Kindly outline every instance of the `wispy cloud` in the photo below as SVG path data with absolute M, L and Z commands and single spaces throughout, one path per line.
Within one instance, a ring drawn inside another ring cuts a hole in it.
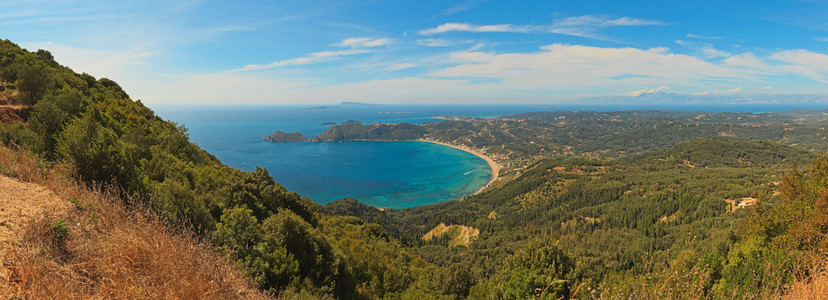
M 691 42 L 680 40 L 675 40 L 676 43 L 698 52 L 703 56 L 707 58 L 718 58 L 729 57 L 734 55 L 728 52 L 716 49 L 712 44 L 695 42 Z
M 429 18 L 429 20 L 433 20 L 435 18 L 443 16 L 451 15 L 462 12 L 467 11 L 487 1 L 488 0 L 463 0 L 457 4 Z
M 433 28 L 421 30 L 418 34 L 425 35 L 430 35 L 441 34 L 451 32 L 502 33 L 506 32 L 513 33 L 551 33 L 593 38 L 604 38 L 596 33 L 601 29 L 612 27 L 627 26 L 650 26 L 667 25 L 659 21 L 642 19 L 627 17 L 613 18 L 605 16 L 593 15 L 584 15 L 586 16 L 569 17 L 557 20 L 551 24 L 547 25 L 524 25 L 506 24 L 484 25 L 477 25 L 465 23 L 445 23 Z
M 828 42 L 828 37 L 818 37 L 813 39 L 816 41 L 823 42 Z
M 543 26 L 525 26 L 509 24 L 487 25 L 475 25 L 464 23 L 445 23 L 443 24 L 431 29 L 425 29 L 418 32 L 422 35 L 431 35 L 452 32 L 478 32 L 476 33 L 485 32 L 518 32 L 523 33 L 534 32 L 538 32 L 542 31 Z
M 369 53 L 374 51 L 367 49 L 348 49 L 344 50 L 315 52 L 307 56 L 277 61 L 267 64 L 260 65 L 254 64 L 247 65 L 240 69 L 234 70 L 232 71 L 247 71 L 260 70 L 281 67 L 303 65 L 325 61 L 328 61 L 339 57 L 346 56 Z
M 261 70 L 289 66 L 305 65 L 333 60 L 341 57 L 376 52 L 374 48 L 384 46 L 392 43 L 393 39 L 383 38 L 347 38 L 333 45 L 338 47 L 349 48 L 349 49 L 330 51 L 315 52 L 303 57 L 293 58 L 276 61 L 268 64 L 249 64 L 240 69 L 232 70 L 233 72 Z
M 357 48 L 364 48 L 377 47 L 384 46 L 390 44 L 394 40 L 387 38 L 347 38 L 338 43 L 334 46 L 344 47 Z
M 455 40 L 441 39 L 429 38 L 427 39 L 422 39 L 414 41 L 415 44 L 428 47 L 449 47 L 467 44 L 476 42 L 472 40 Z
M 708 36 L 690 33 L 686 34 L 687 39 L 688 38 L 699 39 L 723 39 L 726 37 L 716 36 Z
M 828 83 L 828 55 L 809 51 L 802 49 L 795 49 L 777 52 L 770 56 L 770 59 L 783 63 L 782 68 L 791 72 L 800 74 L 807 77 L 824 83 Z
M 385 68 L 384 70 L 393 72 L 394 71 L 398 71 L 413 68 L 418 66 L 418 65 L 411 63 L 396 63 L 398 64 L 393 64 Z

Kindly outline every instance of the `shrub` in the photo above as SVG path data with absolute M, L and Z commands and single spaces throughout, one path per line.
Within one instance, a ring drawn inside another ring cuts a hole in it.
M 70 236 L 70 230 L 62 219 L 56 221 L 49 224 L 49 228 L 52 236 L 53 243 L 61 248 L 65 245 L 66 240 L 68 240 Z

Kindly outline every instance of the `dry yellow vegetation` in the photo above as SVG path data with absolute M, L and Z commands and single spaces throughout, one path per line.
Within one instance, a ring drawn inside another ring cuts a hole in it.
M 0 178 L 3 188 L 0 198 L 0 203 L 15 203 L 13 207 L 19 211 L 2 215 L 7 225 L 4 237 L 5 250 L 0 259 L 0 294 L 23 299 L 124 298 L 175 299 L 259 299 L 273 296 L 258 290 L 240 271 L 214 252 L 211 246 L 201 241 L 185 227 L 168 224 L 151 211 L 133 202 L 128 209 L 124 200 L 110 189 L 91 189 L 79 185 L 60 168 L 43 169 L 33 155 L 0 146 L 0 174 L 14 176 Z M 20 203 L 21 199 L 29 202 L 25 207 Z
M 452 247 L 460 245 L 468 247 L 472 241 L 478 238 L 480 232 L 477 228 L 461 225 L 448 225 L 441 223 L 431 230 L 421 238 L 425 241 L 429 241 L 435 238 L 438 238 L 444 235 L 448 235 L 450 237 L 449 246 Z

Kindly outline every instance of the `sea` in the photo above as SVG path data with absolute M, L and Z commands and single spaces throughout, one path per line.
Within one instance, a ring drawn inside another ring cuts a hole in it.
M 486 161 L 468 152 L 437 144 L 417 141 L 385 142 L 354 141 L 350 142 L 312 142 L 278 143 L 264 141 L 263 137 L 279 130 L 290 133 L 299 132 L 310 139 L 330 127 L 330 122 L 339 123 L 354 120 L 364 124 L 381 123 L 411 123 L 440 122 L 437 116 L 489 117 L 508 114 L 538 111 L 583 110 L 606 111 L 652 109 L 721 112 L 768 112 L 797 108 L 823 108 L 815 107 L 768 105 L 743 106 L 591 106 L 559 105 L 378 105 L 350 103 L 320 106 L 304 105 L 149 105 L 158 115 L 186 127 L 191 141 L 216 156 L 225 164 L 242 170 L 251 171 L 258 167 L 266 168 L 276 181 L 286 188 L 323 205 L 349 196 L 371 206 L 386 208 L 408 208 L 461 199 L 472 194 L 490 181 L 493 173 Z

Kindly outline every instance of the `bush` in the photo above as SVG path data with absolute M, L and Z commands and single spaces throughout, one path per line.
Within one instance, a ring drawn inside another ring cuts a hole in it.
M 66 240 L 68 240 L 70 236 L 70 231 L 68 227 L 63 220 L 58 220 L 49 224 L 49 228 L 52 236 L 53 243 L 61 249 L 65 244 Z
M 124 149 L 119 144 L 115 133 L 99 124 L 89 112 L 83 117 L 70 121 L 58 138 L 56 147 L 57 157 L 73 165 L 77 176 L 88 183 L 110 183 L 115 182 L 129 192 L 139 191 L 139 177 L 135 169 L 137 164 L 129 161 Z
M 19 70 L 17 79 L 18 89 L 20 93 L 19 100 L 22 104 L 33 105 L 42 98 L 52 85 L 52 81 L 47 72 L 42 67 L 35 65 L 23 65 Z

